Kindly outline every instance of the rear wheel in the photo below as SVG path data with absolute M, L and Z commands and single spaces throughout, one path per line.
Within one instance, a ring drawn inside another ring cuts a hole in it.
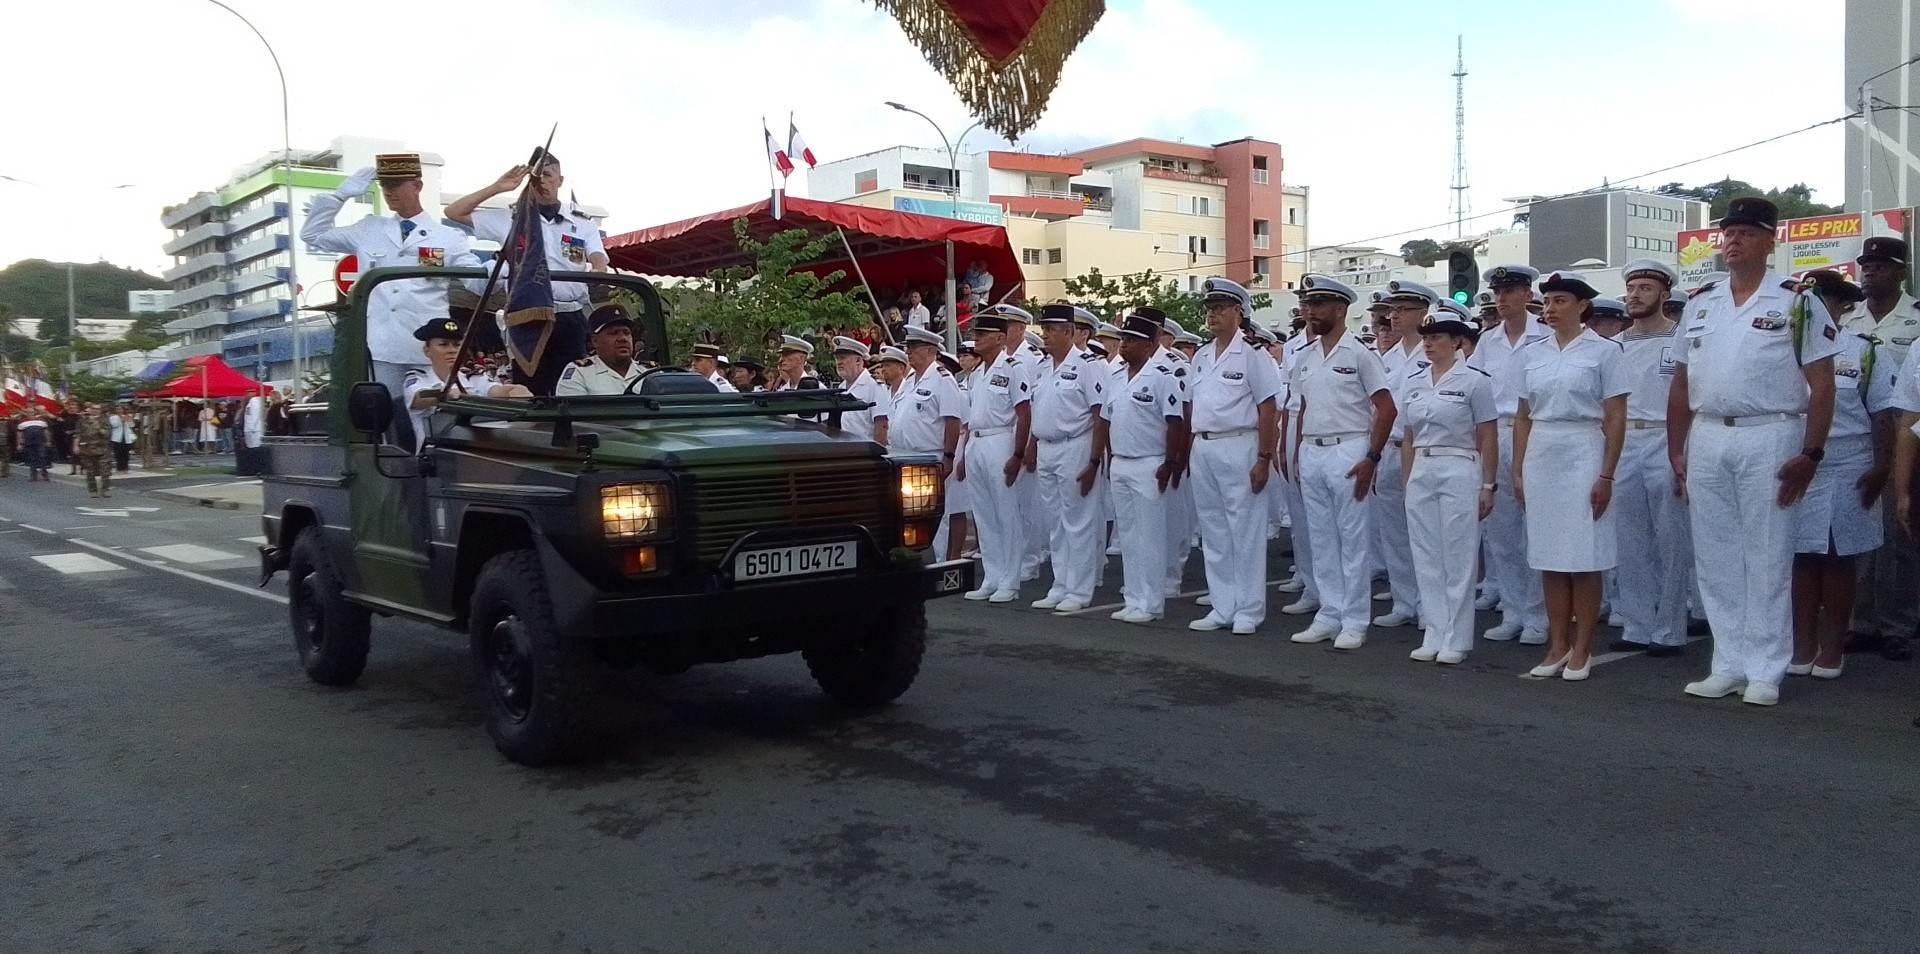
M 802 652 L 812 676 L 823 691 L 838 703 L 853 708 L 875 708 L 894 701 L 909 688 L 917 675 L 927 642 L 924 604 L 916 602 L 888 609 L 873 620 L 863 631 L 848 639 L 818 644 Z
M 476 688 L 485 714 L 487 731 L 500 752 L 512 761 L 531 766 L 555 764 L 577 757 L 595 663 L 590 644 L 565 638 L 554 624 L 551 600 L 538 559 L 531 550 L 515 550 L 495 556 L 484 565 L 476 581 L 469 612 L 470 645 L 476 669 Z
M 332 566 L 317 527 L 309 527 L 298 533 L 289 558 L 289 615 L 295 643 L 303 670 L 311 680 L 324 685 L 344 686 L 353 684 L 364 670 L 370 647 L 371 615 L 366 609 L 350 603 L 342 595 L 343 583 Z

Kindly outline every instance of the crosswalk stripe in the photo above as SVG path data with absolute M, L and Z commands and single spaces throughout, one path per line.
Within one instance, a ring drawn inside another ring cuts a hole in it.
M 124 570 L 125 567 L 89 553 L 36 554 L 32 557 L 35 561 L 64 574 L 73 575 Z
M 236 539 L 240 542 L 255 545 L 265 545 L 267 542 L 266 536 L 261 535 L 237 538 Z
M 143 552 L 157 558 L 179 563 L 194 565 L 246 559 L 240 555 L 193 544 L 174 544 L 161 546 L 138 548 Z

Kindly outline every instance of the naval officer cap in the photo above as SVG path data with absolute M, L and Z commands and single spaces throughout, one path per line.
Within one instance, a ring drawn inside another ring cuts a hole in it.
M 1073 306 L 1073 323 L 1078 327 L 1084 328 L 1090 331 L 1095 330 L 1101 323 L 1095 314 L 1087 309 L 1079 306 Z
M 1499 265 L 1486 272 L 1485 278 L 1487 286 L 1491 289 L 1513 286 L 1530 287 L 1540 276 L 1539 270 L 1523 265 Z
M 1119 326 L 1106 322 L 1099 322 L 1096 327 L 1094 339 L 1105 338 L 1118 339 L 1121 335 L 1121 330 Z
M 1007 318 L 993 310 L 974 316 L 969 323 L 969 333 L 975 337 L 990 333 L 1006 333 L 1008 329 Z
M 631 332 L 634 326 L 631 318 L 625 307 L 615 303 L 607 303 L 596 306 L 589 317 L 587 323 L 590 334 L 596 334 L 608 328 L 623 325 Z
M 1625 303 L 1622 299 L 1611 297 L 1598 297 L 1592 300 L 1592 312 L 1590 320 L 1597 319 L 1608 319 L 1625 322 L 1629 320 Z
M 1630 282 L 1638 278 L 1652 279 L 1660 282 L 1670 289 L 1678 283 L 1678 273 L 1670 266 L 1652 258 L 1639 258 L 1628 262 L 1621 271 L 1623 281 Z
M 1358 293 L 1350 286 L 1324 275 L 1309 273 L 1302 278 L 1296 290 L 1297 297 L 1304 303 L 1313 300 L 1338 299 L 1350 305 L 1358 300 Z
M 780 353 L 799 353 L 811 357 L 815 349 L 811 343 L 802 338 L 790 335 L 782 335 L 782 343 L 779 349 Z
M 1378 311 L 1383 313 L 1391 310 L 1391 306 L 1388 302 L 1386 292 L 1377 290 L 1370 293 L 1368 309 L 1370 313 Z
M 1074 306 L 1064 303 L 1043 305 L 1039 317 L 1039 324 L 1068 324 L 1074 322 Z
M 719 346 L 708 343 L 694 343 L 691 348 L 691 355 L 695 358 L 710 358 L 715 360 L 717 364 L 725 362 L 725 355 L 721 353 Z
M 1044 350 L 1044 341 L 1037 332 L 1029 330 L 1025 332 L 1024 339 L 1027 344 L 1036 350 Z
M 1731 199 L 1727 212 L 1718 224 L 1722 230 L 1741 225 L 1757 228 L 1770 233 L 1776 229 L 1779 219 L 1777 206 L 1772 202 L 1760 196 L 1742 196 Z
M 1240 309 L 1243 317 L 1250 317 L 1253 309 L 1252 296 L 1243 285 L 1226 278 L 1216 276 L 1207 278 L 1201 285 L 1201 300 L 1203 304 L 1219 301 L 1235 303 Z
M 1903 266 L 1908 264 L 1909 247 L 1907 242 L 1899 237 L 1887 236 L 1877 236 L 1864 239 L 1861 252 L 1856 259 L 1857 264 L 1865 264 L 1878 261 Z
M 1163 330 L 1161 322 L 1153 316 L 1159 313 L 1157 309 L 1143 307 L 1136 310 L 1125 319 L 1121 327 L 1122 338 L 1133 338 L 1150 341 L 1156 340 Z
M 1417 301 L 1430 306 L 1439 301 L 1440 297 L 1433 289 L 1421 283 L 1396 279 L 1389 282 L 1384 300 L 1389 302 L 1400 301 Z
M 1491 292 L 1489 291 L 1481 291 L 1476 297 L 1476 303 L 1482 311 L 1492 310 L 1497 308 L 1497 304 Z
M 1181 335 L 1186 333 L 1186 329 L 1176 320 L 1170 317 L 1163 316 L 1160 322 L 1162 329 L 1162 333 L 1172 337 L 1177 338 Z
M 375 155 L 376 178 L 382 182 L 401 182 L 423 178 L 421 155 L 417 153 L 385 153 Z
M 946 369 L 950 374 L 959 374 L 961 367 L 958 357 L 953 354 L 943 350 L 937 354 L 936 359 L 942 367 Z M 972 350 L 963 346 L 961 351 L 968 352 Z
M 837 356 L 843 354 L 856 356 L 864 360 L 871 356 L 871 350 L 868 345 L 856 339 L 843 336 L 837 336 L 832 339 L 832 354 Z
M 1199 335 L 1183 330 L 1174 335 L 1174 342 L 1176 346 L 1189 346 L 1197 349 L 1203 342 Z
M 1023 325 L 1030 325 L 1034 323 L 1033 315 L 1025 310 L 1016 306 L 1005 304 L 998 304 L 985 309 L 981 314 L 997 316 L 1010 325 L 1017 322 Z
M 1551 273 L 1541 282 L 1539 291 L 1543 294 L 1551 292 L 1563 292 L 1572 294 L 1582 300 L 1592 300 L 1599 297 L 1599 291 L 1579 272 L 1567 270 L 1560 270 Z
M 928 345 L 938 348 L 944 344 L 944 339 L 940 334 L 922 327 L 907 327 L 903 336 L 903 344 L 908 347 L 919 345 Z
M 1255 340 L 1264 346 L 1270 346 L 1278 343 L 1279 339 L 1272 330 L 1256 321 L 1251 324 L 1251 333 Z
M 1467 337 L 1472 334 L 1472 323 L 1463 309 L 1451 300 L 1438 302 L 1436 307 L 1423 319 L 1418 329 L 1421 335 L 1445 334 Z
M 1102 344 L 1097 341 L 1090 341 L 1087 346 L 1089 352 L 1100 358 L 1106 358 L 1109 354 L 1108 349 Z
M 427 321 L 413 332 L 413 337 L 423 342 L 441 339 L 459 341 L 462 337 L 462 323 L 450 318 L 442 317 Z
M 905 352 L 898 348 L 891 346 L 881 346 L 875 358 L 876 364 L 890 362 L 894 362 L 904 366 L 908 363 Z

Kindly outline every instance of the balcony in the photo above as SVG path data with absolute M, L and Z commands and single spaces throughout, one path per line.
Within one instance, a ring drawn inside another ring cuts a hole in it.
M 1143 167 L 1143 175 L 1148 178 L 1154 178 L 1186 182 L 1225 186 L 1227 182 L 1226 178 L 1216 175 L 1202 175 L 1178 171 L 1155 166 L 1149 165 Z
M 163 211 L 161 222 L 167 229 L 175 228 L 198 215 L 203 214 L 215 208 L 218 198 L 217 194 L 209 192 L 198 194 L 186 202 Z
M 223 309 L 215 308 L 165 323 L 162 328 L 170 335 L 185 335 L 203 329 L 226 326 L 230 321 L 231 313 Z
M 211 281 L 184 289 L 176 290 L 168 301 L 168 308 L 179 309 L 192 304 L 216 298 L 223 298 L 233 293 L 231 285 L 223 281 Z
M 930 193 L 951 197 L 958 194 L 958 189 L 951 186 L 929 182 L 905 181 L 902 185 L 902 190 Z
M 1271 235 L 1256 233 L 1253 237 L 1253 248 L 1262 250 L 1271 248 Z
M 1061 219 L 1081 216 L 1087 209 L 1082 196 L 1074 193 L 1029 188 L 1024 195 L 990 195 L 990 201 L 1004 206 L 1009 213 L 1051 219 Z
M 229 219 L 225 234 L 243 232 L 261 224 L 286 218 L 288 213 L 287 205 L 283 202 L 268 202 L 243 212 Z
M 272 267 L 234 275 L 228 283 L 232 290 L 232 294 L 241 294 L 257 289 L 285 283 L 288 276 L 288 269 L 284 267 Z
M 223 237 L 228 231 L 228 223 L 221 221 L 210 221 L 195 227 L 177 236 L 162 245 L 163 253 L 170 255 L 178 254 L 200 243 Z
M 288 236 L 278 235 L 269 235 L 231 248 L 227 254 L 227 261 L 231 264 L 238 265 L 259 257 L 276 252 L 285 251 L 289 246 Z
M 229 262 L 228 253 L 215 251 L 196 256 L 163 272 L 162 277 L 169 282 L 175 282 L 205 270 L 223 267 Z
M 284 299 L 272 299 L 267 301 L 257 302 L 234 308 L 230 313 L 230 322 L 236 324 L 273 316 L 285 316 L 291 312 L 290 302 Z

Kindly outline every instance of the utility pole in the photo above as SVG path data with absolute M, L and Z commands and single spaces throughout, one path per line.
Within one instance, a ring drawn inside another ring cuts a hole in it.
M 1469 209 L 1467 193 L 1468 185 L 1464 152 L 1464 79 L 1468 75 L 1464 65 L 1463 35 L 1456 35 L 1457 55 L 1456 71 L 1452 74 L 1456 82 L 1456 106 L 1455 115 L 1456 137 L 1453 175 L 1451 188 L 1457 238 L 1464 237 L 1464 225 Z
M 77 351 L 74 285 L 74 265 L 69 261 L 66 265 L 66 288 L 68 347 L 66 367 L 66 385 L 71 396 L 75 369 L 75 360 Z

